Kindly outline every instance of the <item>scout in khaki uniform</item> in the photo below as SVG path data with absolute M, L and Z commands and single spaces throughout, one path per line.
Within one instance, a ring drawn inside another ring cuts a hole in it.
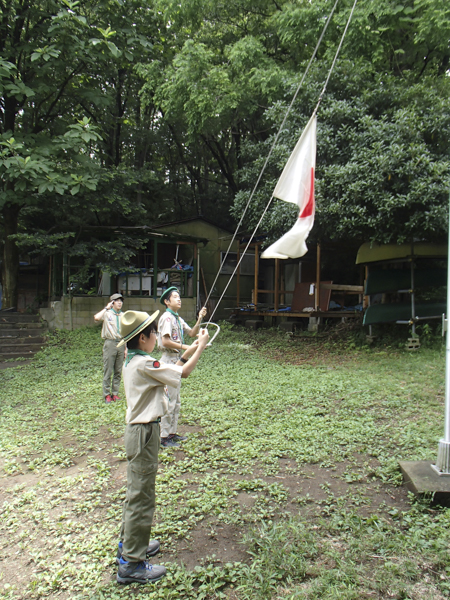
M 202 318 L 207 314 L 205 306 L 200 310 L 198 319 L 192 330 L 178 314 L 181 304 L 181 300 L 177 287 L 170 287 L 161 295 L 160 302 L 166 306 L 166 312 L 160 317 L 158 327 L 159 334 L 158 339 L 158 347 L 163 350 L 161 362 L 165 364 L 176 364 L 180 356 L 180 352 L 189 348 L 189 344 L 184 344 L 184 334 L 194 338 L 198 333 Z M 166 447 L 175 447 L 180 446 L 178 442 L 186 440 L 186 436 L 177 435 L 177 428 L 181 405 L 180 392 L 181 381 L 177 386 L 168 386 L 169 406 L 167 414 L 161 419 L 161 446 Z
M 121 341 L 122 337 L 120 333 L 120 322 L 123 314 L 121 311 L 123 304 L 123 296 L 117 292 L 110 297 L 110 301 L 105 308 L 94 316 L 95 321 L 103 321 L 101 337 L 104 339 L 103 354 L 103 364 L 104 368 L 103 387 L 103 396 L 107 404 L 120 399 L 118 395 L 121 377 L 121 372 L 123 364 L 125 347 L 118 348 L 117 344 Z
M 168 402 L 165 386 L 176 387 L 181 379 L 190 375 L 210 338 L 204 329 L 197 341 L 185 352 L 183 360 L 179 360 L 175 365 L 161 363 L 153 359 L 150 354 L 154 349 L 157 334 L 156 321 L 159 311 L 149 315 L 145 312 L 127 311 L 122 317 L 122 328 L 123 340 L 119 345 L 127 344 L 128 353 L 123 369 L 123 378 L 127 402 L 126 425 L 124 440 L 127 459 L 127 491 L 124 505 L 118 553 L 116 561 L 118 565 L 117 582 L 122 583 L 143 583 L 154 582 L 162 578 L 166 573 L 165 567 L 148 563 L 147 556 L 155 555 L 159 550 L 159 542 L 155 540 L 149 542 L 155 505 L 155 484 L 158 462 L 158 453 L 160 445 L 160 420 L 167 410 Z

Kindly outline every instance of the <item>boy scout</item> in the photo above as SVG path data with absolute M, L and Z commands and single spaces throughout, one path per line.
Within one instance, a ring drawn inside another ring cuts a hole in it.
M 189 344 L 184 344 L 184 334 L 186 333 L 191 337 L 197 336 L 202 319 L 206 314 L 205 306 L 200 310 L 198 319 L 192 330 L 178 314 L 181 304 L 181 300 L 178 289 L 170 286 L 161 296 L 160 301 L 166 308 L 166 312 L 160 317 L 158 327 L 159 332 L 158 347 L 163 350 L 161 362 L 165 364 L 176 364 L 179 359 L 181 351 L 189 348 Z M 161 446 L 166 447 L 178 447 L 180 441 L 185 441 L 186 437 L 177 434 L 177 428 L 181 405 L 180 392 L 181 381 L 178 386 L 168 386 L 169 406 L 168 411 L 161 421 Z
M 124 359 L 124 355 L 125 347 L 119 348 L 116 346 L 122 338 L 120 331 L 120 321 L 122 317 L 123 296 L 117 292 L 110 297 L 110 301 L 105 308 L 94 316 L 95 321 L 103 321 L 101 336 L 104 340 L 103 353 L 103 365 L 104 369 L 103 384 L 103 396 L 107 404 L 120 399 L 118 395 L 121 377 L 121 372 Z
M 155 482 L 157 470 L 160 441 L 160 420 L 167 410 L 168 403 L 165 386 L 177 387 L 182 377 L 187 378 L 196 365 L 209 339 L 208 333 L 204 330 L 197 341 L 185 352 L 183 361 L 178 361 L 175 365 L 162 364 L 152 358 L 150 354 L 154 349 L 157 334 L 156 321 L 159 311 L 149 315 L 145 312 L 127 311 L 122 317 L 122 327 L 123 341 L 117 345 L 127 344 L 128 354 L 123 370 L 123 375 L 127 404 L 125 437 L 124 439 L 127 458 L 127 491 L 124 505 L 118 555 L 117 556 L 118 567 L 117 582 L 122 583 L 145 583 L 158 581 L 167 573 L 164 566 L 150 564 L 146 557 L 157 554 L 160 542 L 154 540 L 149 543 L 152 521 L 155 508 Z

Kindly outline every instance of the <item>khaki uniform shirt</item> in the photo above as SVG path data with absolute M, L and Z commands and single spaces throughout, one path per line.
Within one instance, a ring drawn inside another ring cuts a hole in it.
M 122 372 L 127 403 L 126 424 L 148 423 L 156 420 L 164 415 L 168 409 L 168 398 L 164 386 L 171 386 L 176 387 L 181 381 L 182 370 L 181 366 L 160 363 L 148 355 L 137 354 L 130 361 L 125 363 Z
M 170 339 L 178 344 L 182 341 L 182 337 L 176 317 L 171 312 L 165 311 L 159 319 L 158 328 L 158 347 L 165 353 L 176 355 L 180 355 L 180 351 L 172 348 L 165 348 L 162 344 L 162 339 L 165 335 L 169 335 Z M 191 329 L 181 317 L 178 317 L 184 334 L 191 331 Z
M 102 331 L 101 335 L 102 339 L 109 339 L 117 341 L 121 341 L 122 337 L 120 333 L 120 325 L 121 319 L 124 313 L 122 312 L 116 313 L 113 309 L 109 309 L 104 311 L 103 320 Z

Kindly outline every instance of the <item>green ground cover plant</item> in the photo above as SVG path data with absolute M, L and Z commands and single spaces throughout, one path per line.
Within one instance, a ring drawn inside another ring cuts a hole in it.
M 2 541 L 0 553 L 0 597 L 10 600 L 24 598 L 80 598 L 228 599 L 353 600 L 360 599 L 439 600 L 450 596 L 450 510 L 433 505 L 429 499 L 415 499 L 403 488 L 398 460 L 434 460 L 443 428 L 445 352 L 437 343 L 412 354 L 399 349 L 397 344 L 365 347 L 358 336 L 290 337 L 274 329 L 262 331 L 233 330 L 224 323 L 221 334 L 203 356 L 198 369 L 182 384 L 182 416 L 180 430 L 190 434 L 182 449 L 161 451 L 157 488 L 157 506 L 153 534 L 163 546 L 157 561 L 167 566 L 169 575 L 156 586 L 118 586 L 115 581 L 115 554 L 126 481 L 126 463 L 123 448 L 125 401 L 106 406 L 101 397 L 101 342 L 97 327 L 52 334 L 48 343 L 31 364 L 0 370 L 0 496 Z

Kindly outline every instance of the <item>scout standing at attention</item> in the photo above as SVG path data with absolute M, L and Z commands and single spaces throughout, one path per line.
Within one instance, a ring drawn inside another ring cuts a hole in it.
M 187 350 L 190 346 L 184 343 L 184 334 L 186 333 L 191 337 L 197 336 L 202 319 L 206 314 L 205 306 L 200 310 L 198 319 L 192 330 L 178 314 L 181 304 L 181 299 L 177 287 L 169 287 L 161 296 L 160 301 L 166 308 L 166 312 L 160 317 L 158 327 L 159 334 L 158 341 L 158 347 L 163 350 L 161 362 L 165 364 L 176 364 L 178 360 L 184 361 L 180 356 L 181 350 Z M 181 381 L 177 386 L 168 386 L 169 406 L 168 413 L 161 419 L 161 446 L 166 447 L 178 447 L 180 441 L 185 441 L 187 437 L 176 434 L 181 405 L 180 394 Z
M 120 324 L 123 313 L 121 311 L 123 304 L 123 296 L 118 293 L 111 295 L 109 302 L 106 307 L 94 316 L 95 321 L 103 321 L 101 336 L 104 340 L 103 353 L 103 365 L 104 369 L 103 384 L 103 395 L 104 399 L 107 404 L 120 399 L 118 395 L 121 377 L 121 372 L 123 364 L 125 347 L 118 348 L 117 344 L 121 341 Z
M 167 410 L 168 402 L 165 386 L 177 387 L 182 377 L 187 378 L 196 365 L 209 339 L 208 333 L 204 329 L 199 337 L 184 354 L 186 358 L 174 365 L 162 364 L 152 358 L 150 354 L 153 350 L 156 342 L 157 332 L 156 321 L 159 311 L 154 312 L 151 316 L 144 312 L 128 311 L 122 317 L 122 329 L 123 339 L 118 345 L 127 344 L 128 354 L 123 370 L 123 377 L 127 403 L 126 426 L 124 440 L 127 459 L 127 491 L 123 511 L 119 545 L 116 561 L 118 565 L 117 582 L 122 583 L 146 583 L 158 581 L 167 573 L 164 566 L 150 564 L 146 557 L 158 554 L 160 543 L 155 540 L 150 541 L 151 526 L 155 507 L 155 484 L 158 462 L 158 453 L 160 445 L 160 420 Z

